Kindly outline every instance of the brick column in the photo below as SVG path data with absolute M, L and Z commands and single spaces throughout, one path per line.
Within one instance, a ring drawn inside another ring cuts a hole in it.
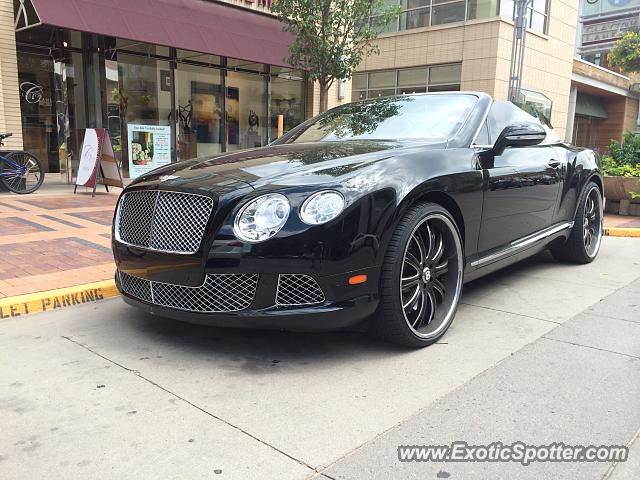
M 0 132 L 12 132 L 13 136 L 6 140 L 4 149 L 23 149 L 21 118 L 16 49 L 13 4 L 12 0 L 0 0 Z

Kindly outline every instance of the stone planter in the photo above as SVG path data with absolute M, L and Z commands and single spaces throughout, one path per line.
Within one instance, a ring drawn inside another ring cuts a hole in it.
M 612 213 L 624 215 L 640 215 L 640 199 L 630 200 L 629 192 L 636 192 L 640 193 L 640 177 L 604 176 L 604 193 L 606 200 L 606 211 Z

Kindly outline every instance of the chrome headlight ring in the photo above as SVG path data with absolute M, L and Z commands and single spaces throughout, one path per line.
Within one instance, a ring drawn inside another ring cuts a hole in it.
M 346 205 L 345 199 L 340 192 L 333 190 L 322 190 L 311 195 L 306 199 L 300 208 L 299 213 L 300 218 L 305 224 L 312 225 L 318 225 L 326 223 L 332 220 L 342 213 Z
M 290 210 L 290 203 L 286 196 L 278 193 L 270 193 L 255 198 L 244 205 L 237 214 L 234 221 L 234 233 L 237 238 L 245 242 L 252 243 L 257 243 L 265 241 L 276 235 L 282 228 L 285 224 L 289 216 Z

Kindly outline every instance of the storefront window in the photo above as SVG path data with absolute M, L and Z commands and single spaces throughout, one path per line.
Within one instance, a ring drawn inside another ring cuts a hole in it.
M 18 57 L 19 82 L 24 148 L 34 154 L 43 161 L 47 172 L 59 172 L 58 142 L 57 135 L 57 124 L 55 110 L 55 87 L 53 77 L 54 61 L 46 55 L 21 53 Z
M 186 64 L 178 64 L 175 73 L 176 105 L 177 127 L 176 132 L 177 153 L 178 161 L 222 152 L 222 137 L 224 129 L 222 87 L 220 70 Z
M 227 122 L 226 126 L 227 132 L 227 150 L 232 151 L 247 148 L 261 147 L 267 143 L 266 92 L 266 83 L 264 75 L 230 71 L 227 75 L 227 90 L 226 94 Z
M 24 143 L 26 148 L 43 160 L 49 172 L 68 171 L 67 180 L 72 181 L 86 127 L 106 127 L 124 178 L 135 178 L 152 169 L 171 162 L 206 156 L 222 152 L 262 146 L 303 121 L 305 115 L 304 82 L 299 72 L 244 60 L 49 27 L 39 26 L 17 33 L 19 78 Z M 73 154 L 72 170 L 68 169 L 67 153 Z
M 166 81 L 170 73 L 169 62 L 153 58 L 126 54 L 118 54 L 117 70 L 118 74 L 118 86 L 112 85 L 108 93 L 110 105 L 117 106 L 117 113 L 120 120 L 120 141 L 116 149 L 122 152 L 122 168 L 127 176 L 135 177 L 142 173 L 149 166 L 158 166 L 171 161 L 171 130 L 170 123 L 172 85 Z M 115 108 L 109 107 L 110 112 L 115 112 Z M 157 126 L 166 128 L 148 128 Z
M 272 75 L 271 79 L 270 128 L 270 140 L 278 139 L 278 133 L 279 117 L 282 117 L 282 125 L 283 129 L 281 133 L 285 133 L 300 123 L 304 120 L 303 89 L 303 85 L 302 78 L 292 71 L 275 67 L 271 71 Z
M 77 153 L 78 147 L 82 140 L 81 131 L 86 126 L 84 84 L 82 54 L 60 49 L 39 52 L 35 49 L 24 51 L 19 45 L 18 52 L 18 72 L 24 148 L 34 154 L 43 161 L 47 172 L 54 173 L 67 172 L 67 153 Z

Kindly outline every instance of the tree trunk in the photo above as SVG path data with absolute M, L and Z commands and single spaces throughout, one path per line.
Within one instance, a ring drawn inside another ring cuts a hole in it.
M 328 91 L 329 89 L 327 85 L 325 84 L 320 83 L 320 113 L 327 111 L 328 107 Z

